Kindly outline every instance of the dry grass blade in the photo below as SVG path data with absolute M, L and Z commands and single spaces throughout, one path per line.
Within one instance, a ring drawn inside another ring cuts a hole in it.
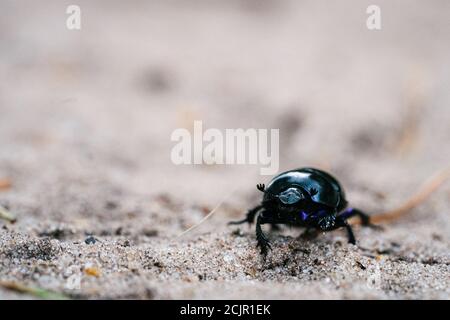
M 418 193 L 413 196 L 402 205 L 397 208 L 378 214 L 373 215 L 371 218 L 371 222 L 376 223 L 374 224 L 381 223 L 390 222 L 398 219 L 428 199 L 431 194 L 450 178 L 450 168 L 440 172 L 430 179 Z
M 0 178 L 0 191 L 7 190 L 11 188 L 12 184 L 10 180 L 5 178 Z
M 40 288 L 34 287 L 29 287 L 25 285 L 19 283 L 6 281 L 0 281 L 0 286 L 10 290 L 17 291 L 15 292 L 30 294 L 41 299 L 54 300 L 66 300 L 70 298 L 60 293 L 55 292 Z
M 17 219 L 15 214 L 12 213 L 5 208 L 1 206 L 0 207 L 0 219 L 3 219 L 8 221 L 12 223 L 14 223 L 16 220 Z

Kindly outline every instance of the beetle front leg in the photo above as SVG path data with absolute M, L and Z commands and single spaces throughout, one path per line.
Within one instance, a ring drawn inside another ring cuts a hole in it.
M 256 229 L 257 247 L 261 247 L 261 253 L 265 259 L 266 255 L 267 257 L 268 249 L 272 249 L 270 243 L 268 239 L 265 235 L 262 230 L 261 225 L 267 223 L 267 222 L 263 215 L 259 214 L 257 218 L 256 225 Z
M 355 245 L 356 244 L 356 240 L 352 229 L 350 225 L 346 222 L 345 221 L 344 227 L 346 228 L 348 236 L 348 242 Z
M 227 224 L 231 225 L 235 225 L 244 223 L 248 222 L 246 223 L 252 224 L 254 220 L 255 216 L 263 207 L 262 205 L 258 205 L 252 209 L 248 210 L 246 214 L 246 218 L 243 219 L 238 221 L 232 221 Z
M 356 244 L 356 240 L 352 229 L 351 227 L 346 220 L 338 216 L 336 220 L 336 225 L 334 225 L 338 228 L 339 227 L 345 227 L 347 232 L 348 238 L 348 242 L 352 244 Z

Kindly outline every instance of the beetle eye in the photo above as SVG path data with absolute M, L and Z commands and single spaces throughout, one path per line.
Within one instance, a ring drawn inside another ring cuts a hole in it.
M 282 203 L 287 204 L 292 204 L 296 203 L 305 197 L 295 188 L 289 188 L 280 194 L 278 197 Z

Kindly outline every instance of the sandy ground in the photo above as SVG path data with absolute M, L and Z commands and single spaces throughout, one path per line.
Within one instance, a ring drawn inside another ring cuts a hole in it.
M 15 225 L 0 219 L 0 280 L 54 291 L 73 298 L 211 299 L 222 298 L 303 299 L 450 299 L 450 192 L 448 183 L 432 194 L 428 201 L 382 231 L 356 227 L 357 246 L 347 244 L 344 231 L 333 231 L 310 241 L 296 238 L 301 231 L 286 229 L 271 235 L 274 249 L 263 264 L 256 249 L 253 228 L 225 226 L 227 221 L 239 218 L 260 199 L 255 183 L 267 183 L 271 177 L 259 175 L 258 166 L 222 165 L 175 166 L 170 160 L 172 130 L 183 126 L 191 130 L 194 119 L 202 120 L 206 128 L 280 128 L 280 171 L 302 166 L 316 166 L 329 170 L 341 180 L 351 204 L 373 214 L 397 206 L 416 191 L 424 180 L 450 163 L 450 52 L 448 15 L 449 1 L 376 1 L 382 9 L 382 31 L 368 31 L 365 25 L 367 2 L 283 1 L 126 1 L 77 1 L 82 9 L 82 31 L 68 31 L 65 27 L 67 1 L 0 1 L 0 204 L 18 216 Z M 184 237 L 176 237 L 200 220 L 225 198 L 224 202 L 212 217 Z M 0 299 L 36 297 L 0 287 Z

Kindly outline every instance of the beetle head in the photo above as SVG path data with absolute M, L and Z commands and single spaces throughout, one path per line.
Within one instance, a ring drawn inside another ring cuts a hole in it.
M 336 223 L 336 216 L 332 214 L 331 215 L 327 215 L 324 217 L 319 219 L 318 222 L 318 226 L 323 230 L 331 230 L 334 226 Z
M 325 209 L 321 209 L 310 214 L 301 210 L 300 215 L 303 221 L 306 221 L 325 231 L 328 230 L 332 230 L 336 223 L 336 215 L 334 211 Z

